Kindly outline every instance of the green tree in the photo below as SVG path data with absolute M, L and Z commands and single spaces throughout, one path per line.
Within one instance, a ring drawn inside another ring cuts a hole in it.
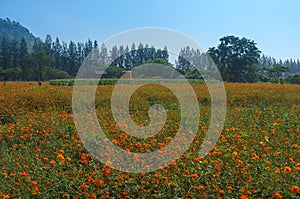
M 255 42 L 246 38 L 241 38 L 233 36 L 226 36 L 220 39 L 220 43 L 217 48 L 214 47 L 209 49 L 208 52 L 209 54 L 217 65 L 219 69 L 222 76 L 223 80 L 233 82 L 251 82 L 256 81 L 255 66 L 258 63 L 261 51 L 257 48 Z
M 137 70 L 135 76 L 143 78 L 166 78 L 175 78 L 176 76 L 177 75 L 172 72 L 170 74 L 170 67 L 172 67 L 172 64 L 168 62 L 168 60 L 161 58 L 155 58 L 155 59 L 144 62 Z
M 4 70 L 8 68 L 10 68 L 11 64 L 11 55 L 9 41 L 8 37 L 4 36 L 3 37 L 1 41 L 0 56 L 0 68 L 4 69 Z
M 33 52 L 30 57 L 30 60 L 34 69 L 34 73 L 37 74 L 36 79 L 41 82 L 42 80 L 43 82 L 43 73 L 45 73 L 45 69 L 48 67 L 50 67 L 53 61 L 53 58 L 45 53 L 44 51 L 41 51 L 37 52 Z
M 57 69 L 53 69 L 53 68 L 48 67 L 44 69 L 44 80 L 59 79 L 66 79 L 70 78 L 70 75 L 65 71 Z
M 108 52 L 107 48 L 104 43 L 102 43 L 99 50 L 99 60 L 100 64 L 107 64 L 108 62 L 109 57 L 108 56 Z M 95 53 L 97 51 L 98 49 L 98 48 L 96 45 L 94 48 Z
M 19 44 L 17 39 L 15 37 L 11 42 L 10 48 L 12 61 L 12 67 L 14 68 L 19 67 L 19 62 L 20 58 L 19 53 Z
M 37 52 L 45 50 L 44 49 L 44 43 L 43 42 L 40 38 L 36 38 L 34 41 L 33 48 L 32 47 L 33 52 Z
M 192 49 L 188 46 L 180 50 L 178 58 L 176 62 L 176 68 L 180 73 L 184 74 L 188 74 L 192 71 L 193 71 L 192 63 L 190 63 L 193 58 L 193 53 Z
M 26 57 L 28 53 L 28 49 L 27 44 L 25 38 L 22 38 L 21 40 L 19 53 L 20 57 L 19 56 L 20 60 L 20 64 L 19 64 L 21 68 L 22 72 L 23 70 L 26 65 Z
M 16 68 L 10 68 L 3 70 L 0 71 L 0 80 L 10 81 L 14 81 L 22 79 L 21 78 L 21 74 L 22 72 L 20 68 L 18 67 Z
M 61 68 L 60 63 L 61 65 L 61 57 L 62 47 L 58 38 L 57 37 L 54 43 L 53 41 L 52 47 L 54 62 L 54 66 L 56 69 Z
M 279 64 L 274 64 L 272 68 L 265 68 L 265 69 L 267 72 L 269 77 L 269 81 L 276 83 L 279 81 L 279 77 L 285 72 L 286 72 L 290 71 L 289 67 L 283 66 Z
M 52 55 L 52 51 L 51 47 L 52 43 L 52 39 L 50 35 L 48 34 L 47 34 L 45 39 L 44 46 L 44 50 L 48 55 Z
M 143 64 L 147 64 L 152 63 L 164 65 L 169 66 L 173 65 L 167 61 L 169 60 L 167 60 L 163 58 L 156 58 L 152 60 L 149 60 L 143 63 Z
M 68 69 L 67 71 L 70 75 L 75 76 L 77 72 L 79 67 L 77 63 L 78 54 L 77 52 L 77 48 L 76 44 L 72 41 L 70 41 L 68 51 Z

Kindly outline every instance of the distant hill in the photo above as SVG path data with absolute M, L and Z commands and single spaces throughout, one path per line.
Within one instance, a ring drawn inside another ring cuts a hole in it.
M 27 42 L 28 48 L 31 51 L 32 48 L 34 43 L 35 37 L 32 33 L 29 32 L 29 30 L 17 22 L 11 20 L 7 18 L 5 19 L 1 19 L 0 17 L 0 42 L 2 38 L 5 35 L 11 40 L 15 38 L 20 42 L 22 38 L 23 36 Z

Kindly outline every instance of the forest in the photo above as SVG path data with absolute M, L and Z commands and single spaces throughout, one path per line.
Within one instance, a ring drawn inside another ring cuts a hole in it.
M 269 82 L 276 83 L 281 82 L 296 83 L 300 83 L 300 60 L 291 59 L 283 60 L 265 55 L 257 48 L 256 42 L 247 38 L 242 38 L 230 35 L 219 38 L 220 44 L 216 47 L 209 48 L 207 52 L 202 52 L 198 49 L 193 49 L 188 46 L 182 48 L 177 58 L 174 63 L 170 63 L 167 46 L 163 49 L 156 49 L 152 46 L 148 44 L 134 43 L 130 46 L 115 46 L 111 49 L 107 49 L 105 45 L 89 39 L 84 42 L 78 42 L 70 41 L 69 43 L 62 41 L 57 37 L 53 40 L 50 34 L 46 35 L 45 39 L 36 38 L 28 44 L 28 39 L 5 34 L 6 30 L 1 32 L 2 35 L 0 43 L 0 80 L 7 81 L 48 81 L 54 79 L 63 79 L 74 78 L 84 59 L 95 49 L 100 59 L 106 64 L 110 66 L 106 71 L 105 78 L 119 78 L 124 70 L 129 70 L 146 62 L 152 61 L 173 67 L 187 78 L 192 79 L 202 78 L 200 73 L 194 67 L 201 67 L 201 58 L 205 55 L 209 54 L 217 66 L 225 82 Z M 9 21 L 9 19 L 1 20 L 2 22 L 11 23 L 15 26 L 20 26 L 18 23 Z

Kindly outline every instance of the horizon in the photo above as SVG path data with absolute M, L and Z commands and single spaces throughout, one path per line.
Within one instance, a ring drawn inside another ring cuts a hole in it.
M 182 33 L 195 40 L 205 51 L 212 47 L 216 47 L 219 43 L 219 39 L 224 36 L 231 35 L 247 38 L 256 42 L 259 49 L 264 55 L 273 57 L 279 60 L 294 59 L 296 60 L 300 58 L 297 48 L 300 46 L 300 27 L 296 25 L 300 14 L 296 10 L 300 5 L 296 0 L 291 0 L 283 2 L 266 1 L 262 2 L 255 0 L 250 3 L 233 1 L 227 2 L 218 1 L 210 2 L 200 2 L 192 1 L 188 3 L 168 1 L 161 2 L 155 1 L 150 3 L 146 2 L 131 1 L 131 4 L 124 2 L 98 2 L 94 1 L 88 4 L 81 2 L 72 3 L 68 2 L 60 2 L 56 0 L 49 2 L 30 1 L 30 3 L 19 1 L 3 1 L 0 10 L 0 18 L 7 19 L 18 22 L 29 30 L 34 36 L 39 37 L 44 40 L 47 34 L 51 35 L 53 40 L 57 37 L 62 41 L 67 41 L 84 42 L 89 39 L 96 40 L 100 43 L 112 36 L 128 30 L 146 27 L 159 27 L 174 30 Z M 56 12 L 51 11 L 52 7 L 56 9 Z

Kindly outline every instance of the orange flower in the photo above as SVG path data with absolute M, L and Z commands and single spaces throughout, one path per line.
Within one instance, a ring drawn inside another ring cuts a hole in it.
M 89 176 L 87 180 L 87 181 L 89 184 L 93 184 L 93 177 L 91 176 Z
M 202 160 L 198 157 L 195 157 L 194 160 L 195 163 L 197 163 L 201 161 Z
M 110 170 L 108 167 L 103 167 L 102 170 L 102 174 L 105 176 L 109 176 L 111 171 Z
M 194 178 L 198 178 L 199 177 L 198 174 L 191 174 L 191 177 Z
M 279 194 L 281 193 L 275 192 L 274 192 L 273 196 L 278 199 L 282 199 L 283 197 Z
M 58 154 L 57 159 L 61 161 L 64 161 L 64 156 L 62 154 Z
M 205 189 L 204 186 L 200 185 L 201 186 L 196 186 L 196 189 L 204 190 Z
M 13 185 L 17 187 L 21 185 L 20 184 L 19 182 L 13 182 Z
M 31 182 L 31 183 L 34 187 L 35 189 L 38 185 L 38 182 L 34 181 Z
M 102 179 L 98 178 L 95 180 L 95 184 L 98 188 L 99 187 L 103 186 L 104 182 Z
M 233 157 L 234 155 L 234 157 L 238 155 L 238 154 L 235 150 L 232 154 Z
M 219 194 L 224 194 L 226 192 L 223 190 L 219 190 Z
M 246 195 L 242 195 L 241 194 L 240 199 L 248 199 L 250 198 Z
M 87 185 L 84 183 L 78 187 L 80 190 L 84 190 L 87 189 Z
M 80 158 L 82 163 L 82 164 L 86 164 L 87 163 L 87 159 L 85 154 L 83 152 Z
M 3 197 L 3 199 L 9 199 L 10 197 L 10 195 L 8 194 L 4 194 Z
M 296 166 L 296 171 L 300 171 L 300 163 L 297 163 Z
M 184 173 L 187 175 L 190 175 L 190 173 L 188 169 L 187 169 L 185 171 L 184 169 Z
M 259 160 L 261 158 L 255 153 L 253 153 L 252 158 L 252 160 Z
M 20 175 L 25 177 L 28 176 L 28 173 L 24 171 L 25 172 L 20 172 Z
M 280 174 L 281 173 L 280 169 L 276 169 L 275 172 L 276 174 Z
M 217 166 L 216 165 L 214 169 L 216 170 L 214 171 L 220 172 L 221 170 L 222 169 Z
M 290 190 L 291 190 L 291 192 L 295 194 L 299 194 L 300 193 L 300 189 L 299 186 L 292 186 Z
M 290 173 L 292 169 L 288 166 L 286 166 L 285 165 L 284 170 L 288 175 Z
M 95 193 L 91 193 L 89 197 L 89 199 L 96 199 L 97 197 Z
M 55 165 L 56 163 L 56 161 L 55 160 L 51 160 L 50 163 L 51 165 Z
M 237 163 L 238 166 L 242 166 L 243 165 L 243 161 L 242 160 L 238 160 Z
M 163 183 L 165 185 L 169 184 L 169 181 L 167 177 L 166 177 Z
M 226 187 L 227 189 L 232 191 L 233 189 L 233 187 L 232 186 L 228 186 Z

